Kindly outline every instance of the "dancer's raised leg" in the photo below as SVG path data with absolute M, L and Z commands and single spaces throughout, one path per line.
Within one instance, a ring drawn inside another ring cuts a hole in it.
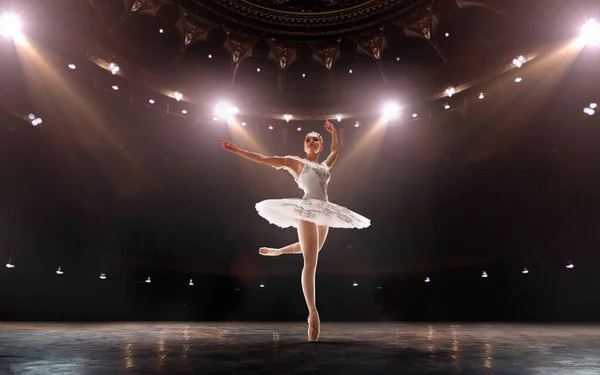
M 307 306 L 309 311 L 308 324 L 309 322 L 308 337 L 308 341 L 318 341 L 319 333 L 320 324 L 318 312 L 316 307 L 315 284 L 316 272 L 318 256 L 318 248 L 319 242 L 317 225 L 311 222 L 303 221 L 298 221 L 298 231 L 299 241 L 304 260 L 304 264 L 301 278 L 302 288 Z
M 258 250 L 260 254 L 266 256 L 278 256 L 284 254 L 302 254 L 302 252 L 299 241 L 281 248 L 272 248 L 262 247 Z M 329 227 L 325 226 L 318 226 L 318 232 L 319 246 L 318 251 L 320 252 L 324 244 L 328 234 Z

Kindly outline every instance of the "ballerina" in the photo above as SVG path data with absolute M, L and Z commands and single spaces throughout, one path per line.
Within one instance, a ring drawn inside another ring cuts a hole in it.
M 260 247 L 259 254 L 266 256 L 278 256 L 284 254 L 302 254 L 304 259 L 301 280 L 302 288 L 309 313 L 308 319 L 308 341 L 317 342 L 320 334 L 320 318 L 316 307 L 315 288 L 315 279 L 318 255 L 324 244 L 330 227 L 339 228 L 367 228 L 370 224 L 370 220 L 344 207 L 328 202 L 327 188 L 330 178 L 330 171 L 338 157 L 338 142 L 336 130 L 333 124 L 326 119 L 325 128 L 332 136 L 331 152 L 325 161 L 319 164 L 319 155 L 324 148 L 322 135 L 315 132 L 307 133 L 304 144 L 305 159 L 294 156 L 267 156 L 240 149 L 232 143 L 220 140 L 224 149 L 252 161 L 288 171 L 305 194 L 302 198 L 271 199 L 262 201 L 256 204 L 258 214 L 273 224 L 283 228 L 292 227 L 297 228 L 299 241 L 281 248 Z

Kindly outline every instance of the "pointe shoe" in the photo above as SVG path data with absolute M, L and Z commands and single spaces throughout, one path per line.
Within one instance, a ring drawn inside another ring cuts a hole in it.
M 319 317 L 316 313 L 315 315 L 310 315 L 308 318 L 308 341 L 311 342 L 317 342 L 319 338 L 320 332 L 320 322 Z
M 261 247 L 259 250 L 259 254 L 263 255 L 264 256 L 280 256 L 281 254 L 280 250 L 276 249 L 273 249 L 265 247 Z

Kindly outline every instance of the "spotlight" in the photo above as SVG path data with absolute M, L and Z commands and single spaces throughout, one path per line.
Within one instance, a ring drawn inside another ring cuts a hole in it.
M 444 106 L 444 109 L 448 110 L 449 108 L 450 110 L 450 105 L 446 103 Z
M 227 102 L 218 102 L 215 108 L 215 116 L 218 118 L 230 119 L 238 113 L 238 108 L 234 106 Z
M 455 88 L 453 87 L 449 87 L 449 88 L 445 90 L 445 93 L 449 96 L 447 97 L 452 97 L 456 92 Z
M 70 64 L 68 65 L 69 69 L 74 70 L 76 69 L 76 65 L 74 64 Z
M 523 80 L 522 79 L 521 77 L 517 77 L 516 79 L 515 77 L 515 82 L 518 83 L 519 83 Z
M 384 106 L 382 110 L 384 121 L 389 121 L 398 117 L 400 113 L 400 107 L 397 103 L 391 102 L 387 102 Z
M 161 27 L 161 29 L 159 29 L 159 33 L 162 33 L 160 34 L 164 33 L 164 31 Z
M 485 271 L 484 270 L 481 276 L 483 278 L 487 278 L 488 276 L 487 272 Z
M 302 76 L 303 78 L 307 76 L 306 75 L 305 73 L 302 73 Z
M 429 277 L 426 277 L 424 281 L 426 283 L 430 283 L 431 281 Z
M 341 122 L 342 119 L 342 115 L 340 114 L 338 114 L 337 113 L 336 118 L 338 122 Z
M 263 283 L 262 283 L 258 286 L 261 288 L 265 288 L 265 284 Z
M 110 63 L 109 65 L 109 69 L 113 75 L 115 75 L 120 71 L 120 67 L 115 63 Z
M 573 266 L 572 262 L 569 261 L 567 265 L 566 264 L 566 268 L 571 269 L 575 268 L 574 267 L 574 264 Z
M 418 114 L 417 113 L 413 113 L 412 116 L 413 118 L 417 118 L 418 116 Z
M 519 56 L 514 59 L 513 60 L 513 66 L 514 64 L 517 68 L 521 68 L 522 66 L 526 61 L 525 57 L 521 55 L 522 56 Z
M 349 73 L 352 74 L 353 72 L 352 68 L 351 70 L 350 68 Z
M 269 125 L 268 129 L 271 130 L 273 130 L 274 129 L 272 125 Z
M 17 41 L 23 39 L 23 34 L 21 33 L 21 29 L 22 25 L 20 19 L 15 14 L 8 13 L 0 15 L 0 35 L 4 37 L 10 38 Z
M 117 85 L 113 85 L 112 88 L 114 91 L 118 91 L 119 90 L 119 86 Z
M 246 126 L 247 125 L 246 122 L 242 122 L 241 124 L 242 126 Z
M 590 116 L 593 116 L 595 114 L 595 110 L 591 108 L 586 108 L 588 107 L 584 108 L 584 113 Z
M 284 118 L 286 122 L 288 122 L 292 119 L 292 115 L 290 114 L 284 114 Z
M 581 29 L 580 40 L 583 44 L 587 44 L 600 45 L 600 26 L 595 19 L 590 19 L 585 23 Z
M 9 259 L 6 265 L 6 268 L 13 269 L 11 268 L 15 268 L 15 266 L 16 265 L 12 264 L 12 258 L 9 258 Z
M 188 111 L 184 109 L 185 110 L 180 111 L 183 113 L 181 114 L 185 114 L 184 115 L 188 113 Z
M 396 61 L 400 61 L 400 57 L 396 57 Z
M 257 68 L 257 72 L 260 72 L 261 71 L 260 68 Z
M 213 121 L 218 121 L 218 117 L 213 117 Z
M 183 99 L 183 94 L 181 92 L 177 91 L 176 90 L 173 94 L 174 99 L 179 102 L 180 101 Z
M 528 274 L 529 272 L 530 271 L 526 268 L 524 268 L 522 272 L 524 274 Z
M 485 97 L 484 93 L 480 93 L 478 99 L 483 100 Z
M 106 280 L 107 278 L 106 273 L 101 273 L 99 277 L 101 280 Z
M 209 59 L 213 57 L 212 56 L 210 53 L 208 56 Z
M 151 104 L 155 104 L 155 101 L 153 99 L 149 99 L 149 103 Z
M 449 37 L 450 35 L 450 34 L 446 32 L 445 35 L 445 37 Z
M 354 127 L 358 128 L 360 125 L 361 124 L 357 121 L 354 126 Z
M 151 277 L 149 277 L 144 281 L 147 283 L 151 283 Z
M 30 120 L 34 120 L 36 118 L 35 114 L 32 113 L 28 115 L 28 117 Z
M 352 285 L 353 287 L 357 287 L 358 285 L 358 284 L 355 280 Z
M 190 286 L 194 286 L 194 283 L 192 279 L 190 279 L 188 285 Z
M 61 267 L 58 267 L 57 272 L 56 270 L 56 274 L 61 275 L 62 275 L 65 273 L 63 272 Z
M 298 131 L 300 132 L 302 130 L 301 127 L 298 127 L 297 130 Z
M 596 109 L 597 107 L 597 103 L 591 103 L 590 106 L 591 109 Z
M 42 119 L 40 118 L 35 118 L 35 119 L 31 121 L 31 122 L 33 126 L 37 126 L 41 124 L 42 123 Z

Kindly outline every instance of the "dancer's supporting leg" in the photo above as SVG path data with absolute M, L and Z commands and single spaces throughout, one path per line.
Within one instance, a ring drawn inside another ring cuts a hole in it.
M 308 331 L 308 341 L 317 341 L 319 336 L 320 321 L 316 306 L 315 286 L 315 282 L 318 254 L 318 248 L 319 242 L 317 225 L 311 222 L 305 221 L 298 221 L 298 231 L 299 241 L 304 260 L 304 264 L 301 278 L 302 288 L 309 313 L 308 322 L 309 326 Z
M 302 254 L 300 244 L 301 243 L 297 242 L 278 249 L 263 247 L 259 248 L 259 254 L 267 256 L 278 256 L 284 254 Z M 318 230 L 319 244 L 318 251 L 320 252 L 323 246 L 328 234 L 329 226 L 318 226 Z

